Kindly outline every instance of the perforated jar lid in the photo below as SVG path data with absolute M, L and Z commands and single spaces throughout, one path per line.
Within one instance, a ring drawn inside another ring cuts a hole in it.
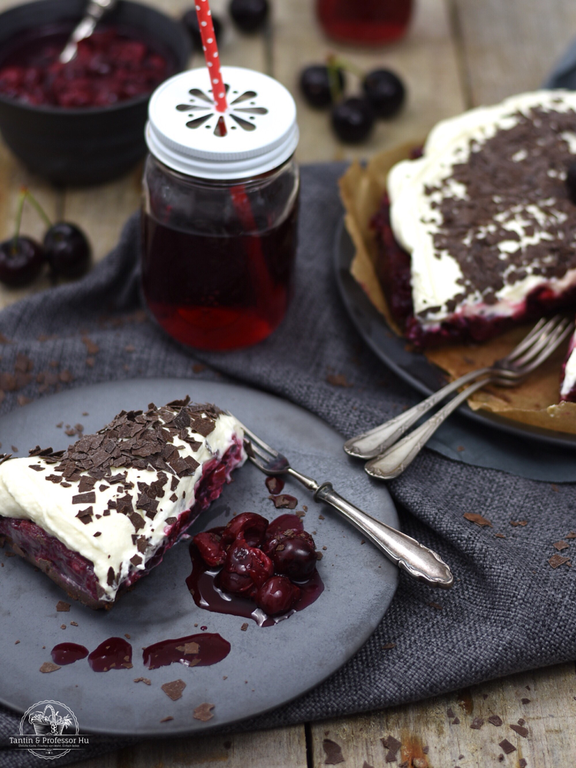
M 168 167 L 187 175 L 210 179 L 234 179 L 251 177 L 276 168 L 291 156 L 296 148 L 299 135 L 296 120 L 296 108 L 294 100 L 287 89 L 271 77 L 255 71 L 238 67 L 222 67 L 222 73 L 227 92 L 228 107 L 225 113 L 216 112 L 207 68 L 203 67 L 178 74 L 161 84 L 152 95 L 149 106 L 149 118 L 146 128 L 146 140 L 150 152 Z

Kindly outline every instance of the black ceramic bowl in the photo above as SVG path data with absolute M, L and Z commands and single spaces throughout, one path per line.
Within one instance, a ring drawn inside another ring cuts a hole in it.
M 146 152 L 144 136 L 149 94 L 104 107 L 68 108 L 30 105 L 0 94 L 0 131 L 8 147 L 30 170 L 59 185 L 89 185 L 111 180 L 128 171 Z M 172 75 L 186 68 L 191 51 L 188 35 L 179 22 L 146 5 L 121 0 L 115 10 L 106 17 L 106 22 L 140 32 L 143 39 L 151 41 L 170 61 Z M 2 60 L 2 49 L 19 36 L 35 28 L 55 23 L 70 22 L 71 27 L 80 19 L 86 6 L 86 0 L 39 0 L 14 7 L 0 14 L 0 65 Z

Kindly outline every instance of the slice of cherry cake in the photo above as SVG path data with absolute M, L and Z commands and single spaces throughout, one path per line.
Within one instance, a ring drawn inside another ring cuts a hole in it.
M 421 157 L 396 164 L 389 173 L 387 195 L 374 221 L 380 251 L 378 272 L 393 315 L 409 340 L 419 347 L 443 341 L 483 341 L 515 324 L 576 304 L 576 207 L 565 184 L 568 168 L 576 159 L 576 92 L 541 91 L 515 96 L 496 106 L 478 108 L 438 124 L 431 132 Z
M 571 338 L 565 360 L 562 369 L 560 387 L 560 401 L 576 402 L 576 330 Z
M 41 569 L 72 597 L 93 608 L 110 607 L 121 593 L 163 560 L 164 553 L 177 542 L 201 511 L 220 495 L 223 485 L 231 480 L 230 472 L 245 461 L 242 428 L 234 418 L 212 405 L 194 405 L 188 398 L 158 408 L 151 403 L 146 411 L 123 411 L 98 433 L 82 437 L 65 451 L 34 449 L 28 458 L 6 458 L 0 466 L 0 537 L 5 539 L 14 551 Z

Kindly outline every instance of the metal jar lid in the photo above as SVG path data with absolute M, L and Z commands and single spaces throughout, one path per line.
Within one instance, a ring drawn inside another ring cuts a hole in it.
M 149 106 L 149 118 L 146 128 L 146 140 L 150 152 L 165 165 L 183 174 L 208 179 L 235 179 L 251 177 L 274 169 L 287 160 L 295 151 L 299 136 L 296 120 L 296 105 L 289 91 L 274 79 L 262 73 L 239 67 L 221 67 L 227 94 L 228 107 L 225 113 L 216 113 L 208 69 L 203 67 L 181 73 L 162 83 L 152 95 Z

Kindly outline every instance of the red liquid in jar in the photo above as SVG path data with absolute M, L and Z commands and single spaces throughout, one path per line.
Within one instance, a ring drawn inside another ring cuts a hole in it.
M 160 325 L 176 340 L 192 347 L 213 350 L 229 350 L 249 346 L 267 338 L 283 320 L 291 294 L 296 240 L 297 205 L 293 208 L 280 225 L 258 235 L 196 235 L 161 224 L 147 214 L 143 214 L 143 290 L 149 308 Z
M 391 42 L 403 36 L 409 24 L 412 8 L 412 0 L 334 0 L 317 0 L 317 11 L 318 17 L 327 35 L 334 39 L 345 42 L 375 44 Z

